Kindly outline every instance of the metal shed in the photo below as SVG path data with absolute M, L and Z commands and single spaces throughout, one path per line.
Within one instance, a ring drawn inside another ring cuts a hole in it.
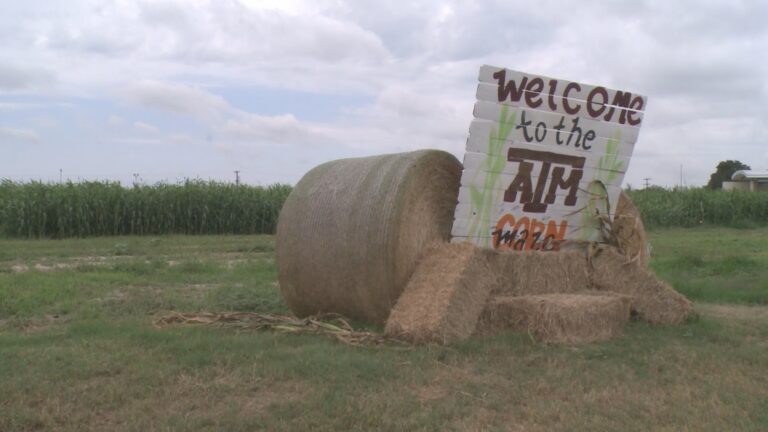
M 768 171 L 744 170 L 738 170 L 732 176 L 731 181 L 727 181 L 723 182 L 723 190 L 729 190 L 760 191 L 768 191 Z

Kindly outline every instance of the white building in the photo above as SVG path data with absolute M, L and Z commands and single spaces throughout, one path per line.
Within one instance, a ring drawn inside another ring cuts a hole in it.
M 732 190 L 757 191 L 768 191 L 768 171 L 738 170 L 732 176 L 731 181 L 724 181 L 722 186 L 723 190 Z

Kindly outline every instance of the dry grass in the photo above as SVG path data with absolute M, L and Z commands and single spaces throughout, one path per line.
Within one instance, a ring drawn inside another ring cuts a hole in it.
M 696 310 L 703 315 L 728 322 L 754 322 L 759 324 L 768 322 L 768 307 L 763 306 L 747 305 L 710 304 L 709 304 L 697 304 Z
M 506 333 L 486 338 L 476 338 L 446 346 L 427 346 L 405 349 L 349 346 L 324 337 L 275 331 L 246 331 L 206 325 L 174 326 L 159 330 L 151 326 L 152 317 L 162 311 L 243 310 L 259 313 L 287 313 L 275 283 L 274 265 L 259 257 L 230 269 L 216 253 L 253 244 L 255 237 L 174 238 L 153 259 L 176 250 L 195 251 L 195 262 L 171 266 L 153 266 L 142 263 L 107 267 L 85 272 L 67 268 L 50 272 L 0 273 L 0 321 L 45 320 L 45 315 L 59 314 L 61 320 L 29 332 L 7 325 L 0 329 L 0 421 L 1 431 L 227 431 L 353 430 L 476 431 L 673 431 L 768 430 L 768 306 L 694 304 L 698 318 L 676 326 L 654 326 L 631 320 L 620 339 L 580 346 L 558 346 L 535 343 L 525 334 Z M 0 253 L 28 254 L 25 259 L 56 259 L 58 253 L 99 256 L 88 248 L 114 244 L 116 239 L 77 241 L 1 244 Z M 724 245 L 735 245 L 728 253 L 744 250 L 744 243 L 719 234 L 720 242 L 713 244 L 709 230 L 693 250 L 719 257 Z M 669 244 L 685 244 L 696 232 L 672 232 Z M 88 301 L 94 298 L 106 298 L 120 292 L 121 301 Z M 748 246 L 756 251 L 765 246 L 756 240 Z M 756 239 L 763 232 L 754 232 L 743 236 Z M 210 249 L 212 262 L 207 261 L 205 250 Z M 723 276 L 710 276 L 722 284 Z

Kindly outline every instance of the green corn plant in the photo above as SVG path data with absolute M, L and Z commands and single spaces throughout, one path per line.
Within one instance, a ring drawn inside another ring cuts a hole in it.
M 176 184 L 135 185 L 127 188 L 115 182 L 87 182 L 55 184 L 36 182 L 21 183 L 4 180 L 0 184 L 0 235 L 8 237 L 48 238 L 80 237 L 108 235 L 207 234 L 269 234 L 275 231 L 279 211 L 291 190 L 291 186 L 278 184 L 264 187 L 240 185 L 211 181 L 189 180 Z

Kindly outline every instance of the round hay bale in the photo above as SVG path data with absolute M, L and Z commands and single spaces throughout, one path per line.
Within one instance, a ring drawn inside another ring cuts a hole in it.
M 493 298 L 489 301 L 477 325 L 476 333 L 482 335 L 492 335 L 506 330 L 525 331 L 543 342 L 574 344 L 607 340 L 620 335 L 630 316 L 629 301 L 625 296 L 589 294 L 555 294 L 516 296 L 501 296 Z
M 647 267 L 650 257 L 650 253 L 649 244 L 642 220 L 639 212 L 629 196 L 623 190 L 619 198 L 611 227 L 612 235 L 620 248 L 631 258 L 637 260 L 643 267 Z
M 332 161 L 312 169 L 297 184 L 283 206 L 278 223 L 276 242 L 276 253 L 280 288 L 288 306 L 298 317 L 330 312 L 373 323 L 384 323 L 413 272 L 423 251 L 432 242 L 449 240 L 458 193 L 462 165 L 452 154 L 436 150 L 423 150 L 414 152 Z

